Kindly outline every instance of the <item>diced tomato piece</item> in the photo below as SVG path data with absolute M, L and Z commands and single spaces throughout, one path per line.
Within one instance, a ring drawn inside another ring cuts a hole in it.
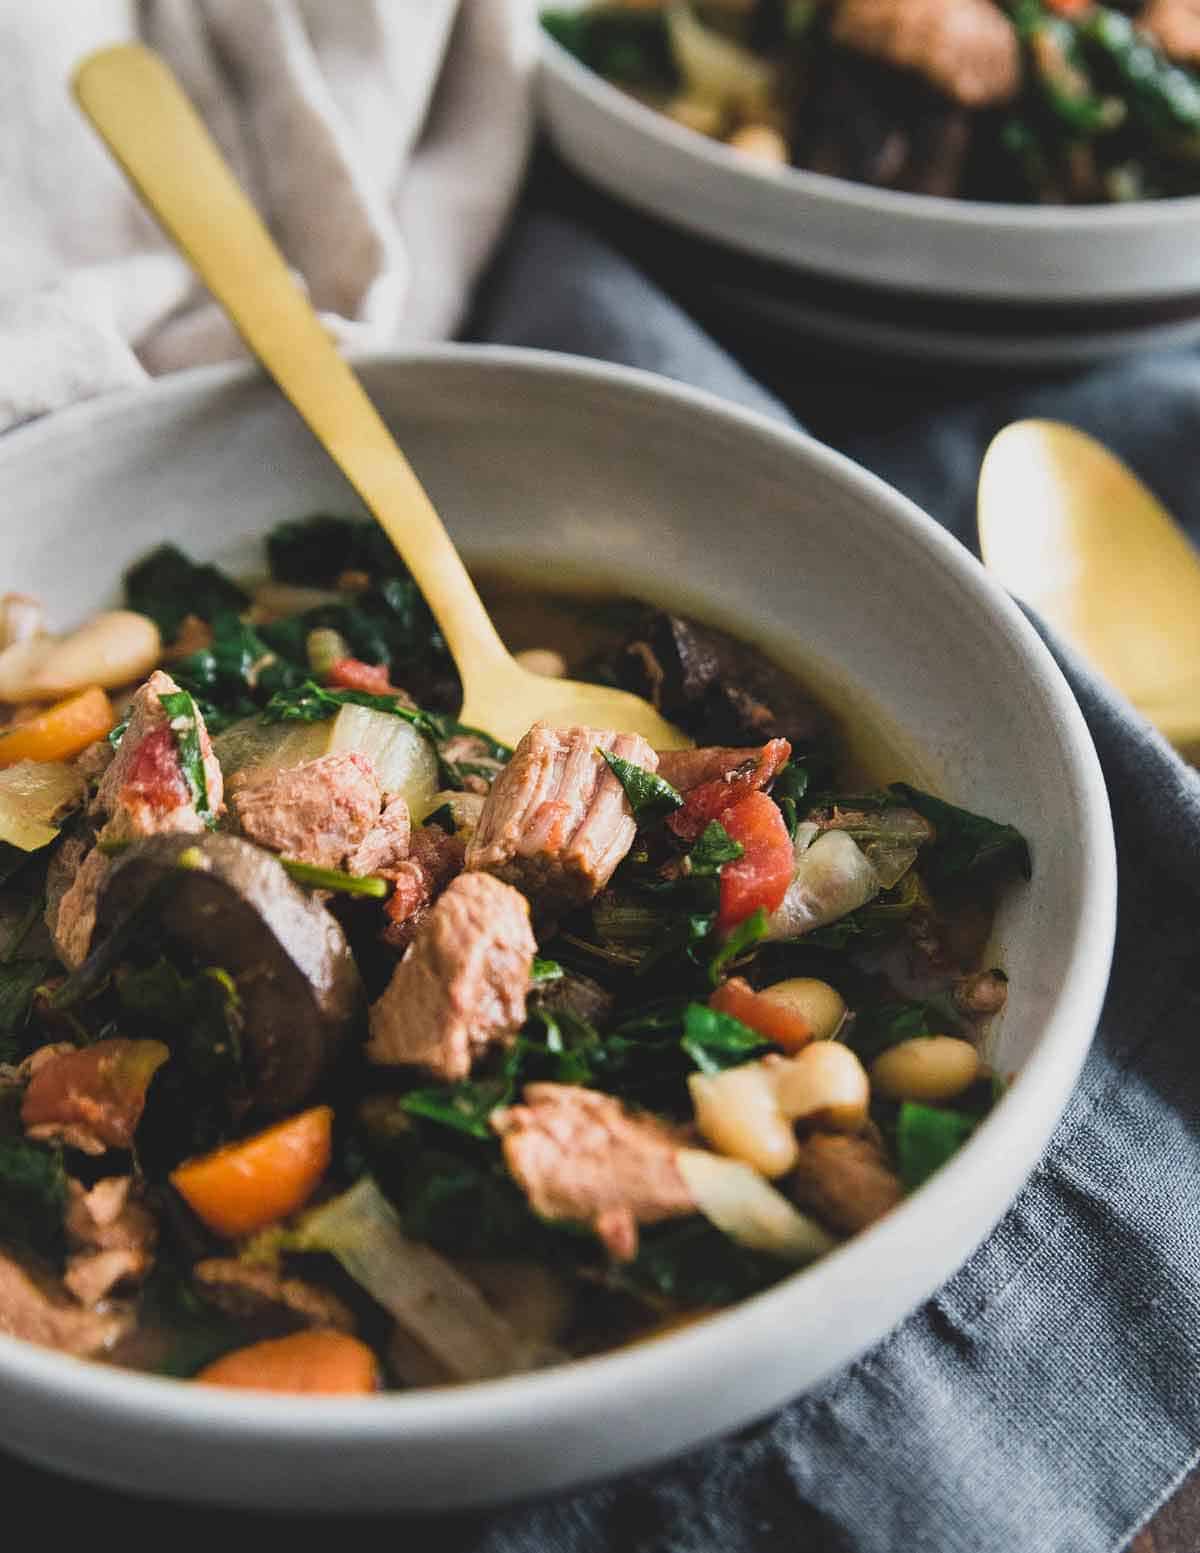
M 720 903 L 717 921 L 718 930 L 726 931 L 761 906 L 770 914 L 782 903 L 792 878 L 794 862 L 792 842 L 779 807 L 764 793 L 752 790 L 719 815 L 720 821 L 732 838 L 744 848 L 743 857 L 723 865 L 720 877 Z
M 725 810 L 738 803 L 745 795 L 759 791 L 773 779 L 791 756 L 791 745 L 786 739 L 774 739 L 767 742 L 746 761 L 712 780 L 701 783 L 687 792 L 683 806 L 670 816 L 667 823 L 676 835 L 687 841 L 695 841 L 713 819 L 721 820 Z
M 724 982 L 709 998 L 709 1006 L 719 1012 L 727 1014 L 754 1030 L 766 1040 L 781 1046 L 788 1052 L 798 1051 L 813 1038 L 813 1030 L 808 1021 L 796 1011 L 753 990 L 744 978 L 734 977 Z
M 175 736 L 169 726 L 164 723 L 148 732 L 134 751 L 126 779 L 121 789 L 120 800 L 123 807 L 130 808 L 141 805 L 156 815 L 167 814 L 189 803 L 191 794 L 184 777 Z
M 1048 9 L 1066 17 L 1080 16 L 1093 8 L 1094 0 L 1046 0 Z
M 334 662 L 328 673 L 326 683 L 331 687 L 355 690 L 381 695 L 393 694 L 393 688 L 390 683 L 388 666 L 384 664 L 371 665 L 354 658 L 345 658 Z

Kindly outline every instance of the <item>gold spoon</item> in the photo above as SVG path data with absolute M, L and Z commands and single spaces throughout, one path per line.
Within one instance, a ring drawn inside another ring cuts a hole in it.
M 1070 426 L 1048 420 L 1026 420 L 1006 426 L 992 441 L 982 465 L 978 493 L 978 526 L 983 560 L 1010 592 L 1029 604 L 1115 686 L 1189 759 L 1200 753 L 1200 558 L 1178 524 L 1127 466 L 1093 438 Z
M 611 688 L 536 675 L 517 664 L 504 646 L 426 492 L 349 366 L 342 359 L 175 77 L 156 54 L 138 45 L 120 45 L 92 55 L 78 68 L 72 84 L 76 98 L 147 206 L 230 317 L 245 340 L 390 537 L 417 582 L 447 642 L 463 683 L 462 721 L 513 745 L 538 720 L 640 733 L 656 748 L 685 747 L 691 742 L 641 698 Z

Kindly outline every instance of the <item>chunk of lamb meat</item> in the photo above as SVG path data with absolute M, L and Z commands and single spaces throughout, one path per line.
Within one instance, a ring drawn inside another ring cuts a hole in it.
M 475 1059 L 492 1044 L 509 1044 L 526 1017 L 526 999 L 536 947 L 527 901 L 519 892 L 486 874 L 460 874 L 435 904 L 383 993 L 370 1010 L 369 1060 L 380 1064 L 420 1066 L 447 1082 L 466 1078 Z
M 115 754 L 104 771 L 91 806 L 92 819 L 105 819 L 96 839 L 104 841 L 131 840 L 166 832 L 203 832 L 207 829 L 185 778 L 175 737 L 160 696 L 178 692 L 180 687 L 166 673 L 156 670 L 132 698 L 128 725 Z M 46 917 L 60 960 L 72 970 L 86 958 L 94 932 L 97 904 L 111 864 L 104 853 L 73 837 L 53 861 L 48 882 Z M 197 710 L 196 719 L 209 807 L 215 815 L 224 810 L 223 779 L 201 714 Z
M 109 816 L 101 835 L 105 840 L 132 839 L 168 832 L 203 832 L 207 825 L 198 812 L 184 773 L 174 733 L 160 697 L 181 691 L 173 678 L 157 669 L 133 697 L 127 726 L 115 756 L 102 777 L 92 807 L 93 812 Z M 202 716 L 197 709 L 196 721 L 209 807 L 214 815 L 224 809 L 222 775 Z
M 153 1265 L 153 1249 L 157 1239 L 157 1224 L 152 1214 L 140 1203 L 131 1199 L 132 1177 L 104 1177 L 89 1191 L 72 1178 L 69 1183 L 70 1196 L 64 1222 L 71 1252 L 63 1279 L 66 1288 L 83 1304 L 92 1306 L 108 1296 L 117 1286 L 141 1283 Z
M 1200 64 L 1200 0 L 1151 0 L 1138 18 L 1137 25 L 1175 62 L 1187 65 Z
M 852 50 L 882 60 L 898 69 L 916 71 L 942 93 L 966 107 L 978 108 L 1005 103 L 1017 93 L 1021 79 L 1020 47 L 1015 27 L 993 0 L 836 0 L 830 31 L 834 41 Z
M 334 1294 L 297 1278 L 286 1277 L 267 1267 L 245 1264 L 233 1258 L 213 1258 L 200 1261 L 191 1270 L 197 1292 L 237 1321 L 251 1321 L 283 1334 L 306 1328 L 328 1328 L 353 1333 L 356 1325 L 353 1315 L 341 1299 Z
M 682 1139 L 656 1117 L 631 1114 L 612 1096 L 581 1087 L 542 1082 L 525 1087 L 523 1103 L 493 1113 L 492 1124 L 500 1136 L 506 1164 L 537 1214 L 546 1219 L 589 1223 L 615 1260 L 631 1260 L 637 1253 L 637 1225 L 693 1214 L 698 1210 L 675 1161 Z
M 851 1235 L 875 1222 L 897 1204 L 904 1195 L 901 1181 L 890 1167 L 879 1145 L 870 1136 L 814 1132 L 800 1140 L 797 1167 L 787 1180 L 787 1188 L 798 1205 L 814 1213 L 833 1229 Z
M 783 737 L 803 757 L 825 752 L 832 724 L 824 709 L 787 674 L 759 650 L 721 631 L 666 612 L 650 612 L 632 639 L 598 667 L 613 675 L 622 686 L 646 697 L 670 720 L 686 730 L 702 745 L 743 745 Z
M 463 870 L 467 845 L 459 836 L 447 834 L 438 824 L 417 827 L 412 833 L 408 856 L 389 873 L 395 888 L 383 907 L 387 922 L 381 934 L 382 939 L 394 948 L 405 949 L 412 943 L 436 899 L 452 880 Z
M 560 729 L 538 723 L 523 738 L 491 788 L 466 856 L 466 869 L 490 873 L 519 888 L 542 906 L 565 909 L 588 901 L 602 890 L 634 842 L 637 824 L 622 785 L 598 751 L 603 750 L 655 773 L 659 758 L 642 737 L 576 726 Z
M 96 1310 L 85 1308 L 67 1297 L 64 1290 L 35 1274 L 0 1251 L 0 1332 L 78 1357 L 92 1357 L 112 1349 L 133 1327 L 133 1311 L 110 1308 Z
M 403 799 L 394 798 L 385 804 L 373 762 L 361 752 L 327 754 L 292 767 L 240 772 L 230 782 L 230 803 L 243 835 L 265 848 L 310 865 L 362 874 L 397 865 L 407 854 L 410 830 L 408 809 Z

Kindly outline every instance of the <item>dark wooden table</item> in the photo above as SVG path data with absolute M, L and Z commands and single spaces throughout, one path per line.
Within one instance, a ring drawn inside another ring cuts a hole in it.
M 1129 1545 L 1126 1553 L 1197 1553 L 1200 1548 L 1200 1469 L 1196 1469 L 1145 1529 Z

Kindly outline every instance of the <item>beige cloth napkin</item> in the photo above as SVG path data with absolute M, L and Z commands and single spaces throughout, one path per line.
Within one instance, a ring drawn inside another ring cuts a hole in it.
M 347 346 L 379 347 L 447 338 L 459 325 L 475 282 L 505 224 L 521 175 L 529 141 L 535 8 L 522 0 L 0 0 L 0 430 L 84 397 L 144 381 L 146 376 L 245 354 L 234 332 L 143 212 L 68 93 L 70 70 L 91 49 L 136 37 L 159 50 L 178 74 L 314 301 Z

